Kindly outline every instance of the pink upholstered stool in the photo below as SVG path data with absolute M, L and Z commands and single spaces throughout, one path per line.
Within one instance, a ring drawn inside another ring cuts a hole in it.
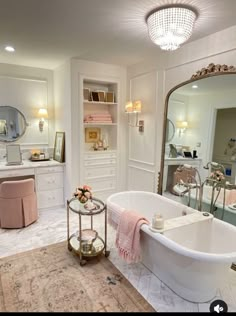
M 6 181 L 0 184 L 0 227 L 5 228 L 19 228 L 27 226 L 34 222 L 38 219 L 37 200 L 35 191 L 34 186 L 34 179 L 25 179 L 27 180 L 10 181 Z

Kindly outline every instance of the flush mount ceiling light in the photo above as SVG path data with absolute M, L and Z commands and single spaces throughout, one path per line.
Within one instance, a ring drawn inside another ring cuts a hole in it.
M 15 50 L 16 49 L 12 46 L 5 46 L 5 50 L 8 52 L 14 52 Z
M 155 10 L 150 13 L 147 17 L 147 23 L 149 34 L 151 39 L 155 44 L 159 45 L 161 49 L 166 50 L 175 50 L 179 48 L 181 44 L 182 44 L 189 39 L 192 33 L 195 21 L 196 21 L 197 15 L 193 10 L 187 7 L 182 7 L 175 6 L 171 7 L 162 7 Z

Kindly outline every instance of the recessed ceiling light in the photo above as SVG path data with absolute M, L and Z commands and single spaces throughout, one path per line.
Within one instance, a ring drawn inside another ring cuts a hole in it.
M 15 51 L 14 47 L 10 46 L 6 46 L 5 49 L 7 52 L 14 52 Z
M 193 89 L 197 89 L 199 87 L 197 85 L 193 85 L 192 87 Z

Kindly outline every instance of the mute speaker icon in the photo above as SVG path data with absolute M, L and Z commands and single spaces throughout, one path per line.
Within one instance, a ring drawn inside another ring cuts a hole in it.
M 212 302 L 209 309 L 210 309 L 210 312 L 214 312 L 218 313 L 218 314 L 223 312 L 223 313 L 228 311 L 228 307 L 226 303 L 222 300 L 216 300 Z
M 222 312 L 224 309 L 225 308 L 221 307 L 218 303 L 218 305 L 214 307 L 214 311 L 218 313 Z

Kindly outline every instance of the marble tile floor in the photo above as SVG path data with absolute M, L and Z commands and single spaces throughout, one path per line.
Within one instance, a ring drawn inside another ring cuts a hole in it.
M 141 263 L 128 265 L 118 256 L 117 251 L 114 245 L 115 235 L 115 231 L 108 225 L 108 247 L 111 251 L 109 258 L 112 262 L 131 283 L 158 312 L 209 312 L 210 303 L 199 304 L 189 302 L 181 298 L 172 291 L 164 284 Z M 0 257 L 4 257 L 32 249 L 44 246 L 66 240 L 67 236 L 67 226 L 66 209 L 53 209 L 40 211 L 40 216 L 38 221 L 26 228 L 20 229 L 0 229 Z M 230 281 L 226 283 L 224 287 L 218 291 L 217 297 L 212 300 L 223 299 L 228 305 L 230 312 L 236 312 L 236 272 L 232 271 Z M 94 226 L 103 237 L 104 235 L 104 214 L 98 214 L 94 219 Z M 78 216 L 70 211 L 70 219 L 71 233 L 78 230 Z M 83 228 L 89 228 L 90 217 L 83 216 Z

